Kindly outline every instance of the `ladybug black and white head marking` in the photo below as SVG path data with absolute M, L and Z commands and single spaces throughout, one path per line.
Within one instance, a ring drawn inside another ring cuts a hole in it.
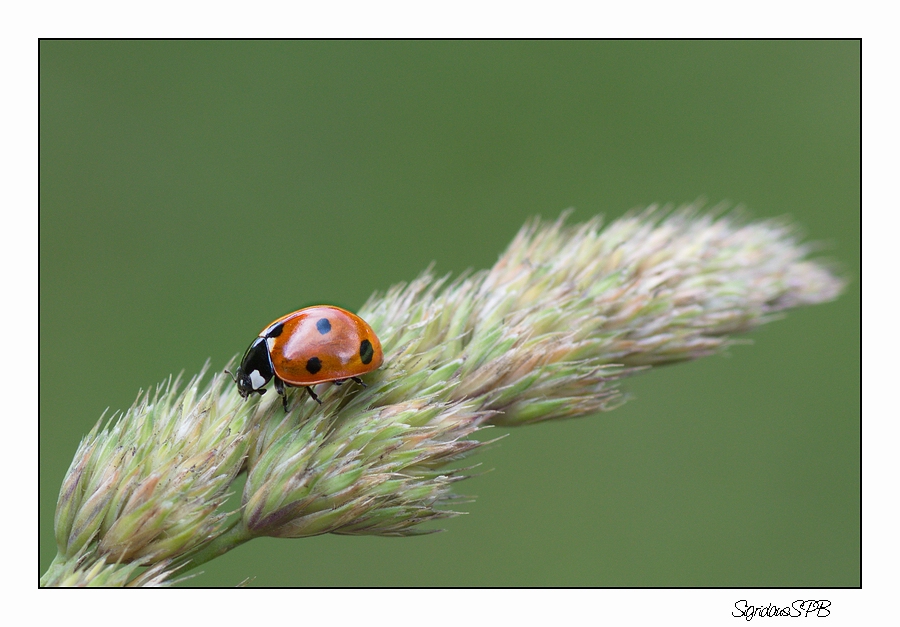
M 265 338 L 258 337 L 250 346 L 244 356 L 240 365 L 235 374 L 235 380 L 240 396 L 245 398 L 254 393 L 262 395 L 266 392 L 265 387 L 274 375 L 274 371 Z

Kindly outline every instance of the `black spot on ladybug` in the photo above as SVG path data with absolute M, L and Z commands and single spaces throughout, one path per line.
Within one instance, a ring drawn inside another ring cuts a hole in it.
M 361 342 L 360 349 L 360 357 L 363 364 L 369 364 L 372 360 L 374 355 L 374 351 L 371 343 L 367 338 Z
M 270 329 L 268 334 L 265 336 L 268 338 L 274 338 L 280 336 L 283 330 L 284 324 L 280 323 Z
M 317 329 L 320 333 L 320 334 L 324 335 L 330 332 L 332 327 L 328 319 L 326 318 L 322 318 L 317 321 L 316 325 Z
M 321 370 L 322 365 L 320 359 L 317 357 L 312 357 L 307 361 L 306 366 L 306 370 L 311 374 L 315 374 Z

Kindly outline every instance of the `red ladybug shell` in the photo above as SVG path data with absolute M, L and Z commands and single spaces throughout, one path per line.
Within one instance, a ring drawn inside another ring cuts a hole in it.
M 302 309 L 289 314 L 271 323 L 258 335 L 266 340 L 275 375 L 291 386 L 310 386 L 315 384 L 358 376 L 379 368 L 383 362 L 383 354 L 380 342 L 373 330 L 364 320 L 352 313 L 338 307 L 321 305 Z M 277 333 L 278 325 L 282 325 L 281 332 Z

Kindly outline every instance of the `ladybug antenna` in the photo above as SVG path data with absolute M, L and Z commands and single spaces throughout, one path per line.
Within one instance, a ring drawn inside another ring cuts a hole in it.
M 231 376 L 234 382 L 237 383 L 237 377 L 227 369 L 225 369 L 224 372 Z

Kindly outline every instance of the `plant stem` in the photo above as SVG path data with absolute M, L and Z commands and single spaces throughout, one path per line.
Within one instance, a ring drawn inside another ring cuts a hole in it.
M 67 559 L 58 552 L 51 564 L 46 571 L 41 577 L 39 581 L 39 586 L 43 588 L 56 578 L 57 572 L 62 568 Z
M 232 527 L 217 537 L 191 556 L 185 563 L 185 569 L 192 569 L 226 553 L 231 550 L 252 539 L 254 536 L 238 519 Z

